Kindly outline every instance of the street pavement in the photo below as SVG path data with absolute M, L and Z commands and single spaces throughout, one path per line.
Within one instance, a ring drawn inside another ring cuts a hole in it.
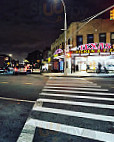
M 46 72 L 41 74 L 44 76 L 49 76 L 47 77 L 51 76 L 55 76 L 62 77 L 60 76 L 69 77 L 114 77 L 114 72 L 106 73 L 89 73 L 85 71 L 80 71 L 82 72 L 67 73 L 67 76 L 64 75 L 64 73 L 46 73 Z
M 84 78 L 60 77 L 49 77 L 49 79 L 44 87 L 42 91 L 39 95 L 39 97 L 34 105 L 30 114 L 17 141 L 18 142 L 102 142 L 100 141 L 109 142 L 114 142 L 114 93 L 110 93 L 107 88 L 103 88 L 92 81 L 88 81 Z

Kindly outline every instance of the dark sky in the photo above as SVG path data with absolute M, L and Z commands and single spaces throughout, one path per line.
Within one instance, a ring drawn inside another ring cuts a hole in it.
M 14 54 L 12 55 L 16 59 L 21 59 L 26 58 L 27 54 L 35 50 L 41 50 L 41 51 L 47 47 L 50 47 L 51 43 L 55 41 L 55 40 L 62 32 L 61 30 L 64 26 L 64 17 L 62 5 L 60 0 L 1 0 L 0 3 L 0 53 Z M 114 4 L 114 0 L 64 0 L 65 4 L 66 4 L 67 14 L 67 19 L 68 25 L 72 22 L 82 20 L 97 13 Z M 105 16 L 109 15 L 109 11 L 108 14 L 106 12 Z

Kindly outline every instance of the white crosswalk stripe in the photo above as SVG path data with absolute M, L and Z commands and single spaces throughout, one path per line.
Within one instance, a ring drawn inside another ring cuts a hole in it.
M 75 90 L 85 90 L 98 91 L 108 91 L 108 89 L 103 89 L 91 88 L 78 88 L 74 87 L 76 88 L 68 87 L 56 87 L 50 86 L 52 87 L 48 86 L 43 87 L 45 88 L 49 88 L 60 89 L 67 89 L 72 90 L 70 89 Z
M 42 102 L 53 103 L 64 104 L 73 105 L 78 106 L 76 105 L 85 106 L 91 106 L 89 107 L 93 106 L 91 107 L 103 108 L 114 109 L 114 105 L 106 105 L 108 104 L 104 105 L 106 104 L 91 103 L 88 103 L 84 102 L 86 103 L 82 102 L 77 102 L 71 101 L 61 100 L 47 99 L 39 99 L 36 101 Z
M 57 132 L 61 132 L 64 134 L 74 135 L 76 137 L 81 137 L 86 139 L 97 140 L 95 141 L 113 142 L 114 138 L 114 132 L 111 132 L 108 130 L 110 125 L 111 128 L 113 128 L 114 120 L 114 94 L 109 92 L 108 93 L 108 89 L 104 89 L 99 86 L 95 83 L 88 81 L 85 80 L 87 79 L 79 78 L 74 78 L 54 77 L 50 77 L 39 96 L 32 110 L 31 114 L 27 120 L 20 136 L 17 142 L 22 142 L 28 135 L 24 133 L 31 130 L 32 134 L 31 132 L 28 136 L 32 138 L 30 138 L 23 142 L 32 142 L 33 136 L 35 132 L 35 127 L 36 127 L 48 130 L 52 130 Z M 34 112 L 39 115 L 38 119 L 36 114 L 33 119 L 32 116 Z M 64 120 L 67 120 L 67 119 L 64 118 L 68 118 L 68 120 L 68 122 Z M 47 118 L 44 116 L 48 116 Z
M 101 100 L 105 100 L 108 101 L 106 100 L 110 101 L 114 101 L 114 98 L 106 98 L 102 97 L 104 98 L 100 97 L 95 97 L 91 96 L 93 97 L 89 96 L 83 96 L 73 95 L 59 94 L 43 93 L 40 93 L 40 95 L 48 96 L 52 96 L 57 97 L 55 96 L 59 97 L 64 96 L 62 97 L 75 98 L 83 98 L 88 99 Z
M 106 116 L 95 114 L 87 113 L 79 112 L 71 111 L 60 109 L 47 108 L 43 107 L 35 106 L 34 105 L 33 110 L 39 111 L 52 113 L 61 114 L 72 116 L 76 116 L 81 117 L 94 119 L 98 120 L 107 121 L 114 122 L 114 117 L 110 116 Z
M 73 93 L 77 94 L 75 93 L 79 93 L 82 94 L 80 93 L 85 94 L 98 95 L 110 95 L 114 96 L 114 94 L 112 93 L 106 93 L 102 92 L 104 93 L 100 92 L 96 92 L 82 91 L 76 91 L 68 90 L 64 90 L 50 89 L 43 89 L 43 92 L 62 92 Z

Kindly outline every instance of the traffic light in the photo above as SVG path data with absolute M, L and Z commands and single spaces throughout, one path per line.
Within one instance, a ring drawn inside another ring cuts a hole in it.
M 71 57 L 71 52 L 67 52 L 69 53 L 66 53 L 66 57 L 69 58 Z
M 114 7 L 111 11 L 110 9 L 110 20 L 114 20 Z

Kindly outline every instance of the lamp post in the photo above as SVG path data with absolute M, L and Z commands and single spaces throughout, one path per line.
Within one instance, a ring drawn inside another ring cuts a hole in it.
M 66 65 L 67 67 L 66 60 L 66 55 L 67 41 L 66 36 L 67 30 L 67 26 L 66 13 L 66 8 L 64 0 L 61 0 L 62 3 L 64 8 L 64 34 L 65 40 L 64 38 L 65 42 L 65 46 L 64 59 L 64 75 L 67 75 L 67 70 Z

